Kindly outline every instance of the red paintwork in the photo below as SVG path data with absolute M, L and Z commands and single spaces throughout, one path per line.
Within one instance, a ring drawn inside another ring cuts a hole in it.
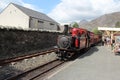
M 71 33 L 72 37 L 76 38 L 75 39 L 75 47 L 77 48 L 81 48 L 79 49 L 84 48 L 86 47 L 87 40 L 87 37 L 85 35 L 85 37 L 80 39 L 80 36 L 83 34 L 87 35 L 87 33 L 88 31 L 84 29 L 80 28 L 73 28 L 70 30 L 72 34 Z
M 71 29 L 72 37 L 73 37 L 77 36 L 79 33 L 79 29 L 77 28 L 73 28 Z
M 78 36 L 84 33 L 87 33 L 87 30 L 86 29 L 78 28 L 73 28 L 70 30 L 72 34 L 72 37 Z
M 93 45 L 95 43 L 94 39 L 94 35 L 96 35 L 92 32 L 90 32 L 90 45 Z
M 76 38 L 75 43 L 75 47 L 78 48 L 79 46 L 79 40 L 80 39 Z
M 101 40 L 100 35 L 95 34 L 92 32 L 90 32 L 90 44 L 92 45 L 100 41 Z
M 85 48 L 86 46 L 86 42 L 87 44 L 88 39 L 89 38 L 85 37 L 81 39 L 82 38 L 78 39 L 78 37 L 79 37 L 83 34 L 87 35 L 87 33 L 89 33 L 90 39 L 89 45 L 91 46 L 92 45 L 100 41 L 100 35 L 97 35 L 92 32 L 85 30 L 87 29 L 79 28 L 73 28 L 69 31 L 73 34 L 71 34 L 73 38 L 74 36 L 76 38 L 75 41 L 75 46 L 77 49 L 80 45 L 80 48 Z M 79 43 L 80 43 L 80 44 L 79 45 Z

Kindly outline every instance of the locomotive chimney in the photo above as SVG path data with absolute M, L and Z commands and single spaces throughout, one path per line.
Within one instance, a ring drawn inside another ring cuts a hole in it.
M 63 34 L 67 35 L 68 33 L 68 27 L 69 29 L 68 25 L 64 25 L 64 29 Z

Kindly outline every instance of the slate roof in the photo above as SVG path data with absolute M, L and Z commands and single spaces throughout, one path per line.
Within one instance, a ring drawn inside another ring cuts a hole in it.
M 57 23 L 57 22 L 52 19 L 45 14 L 41 13 L 42 12 L 35 11 L 31 9 L 25 7 L 12 3 L 10 4 L 12 4 L 23 12 L 27 15 L 31 17 L 32 17 L 44 20 Z

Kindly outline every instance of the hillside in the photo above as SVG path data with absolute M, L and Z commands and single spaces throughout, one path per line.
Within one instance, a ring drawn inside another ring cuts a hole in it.
M 88 21 L 84 19 L 82 20 L 78 23 L 80 27 L 81 26 L 84 24 L 87 24 L 88 22 Z
M 99 17 L 87 23 L 80 25 L 80 27 L 83 27 L 87 29 L 91 30 L 96 27 L 115 27 L 115 24 L 119 21 L 120 23 L 120 12 L 116 12 L 114 13 L 106 14 Z

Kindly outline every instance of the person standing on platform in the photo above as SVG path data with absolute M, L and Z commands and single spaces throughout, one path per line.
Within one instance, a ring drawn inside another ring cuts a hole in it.
M 106 37 L 102 36 L 102 46 L 104 46 L 105 42 L 105 38 Z

